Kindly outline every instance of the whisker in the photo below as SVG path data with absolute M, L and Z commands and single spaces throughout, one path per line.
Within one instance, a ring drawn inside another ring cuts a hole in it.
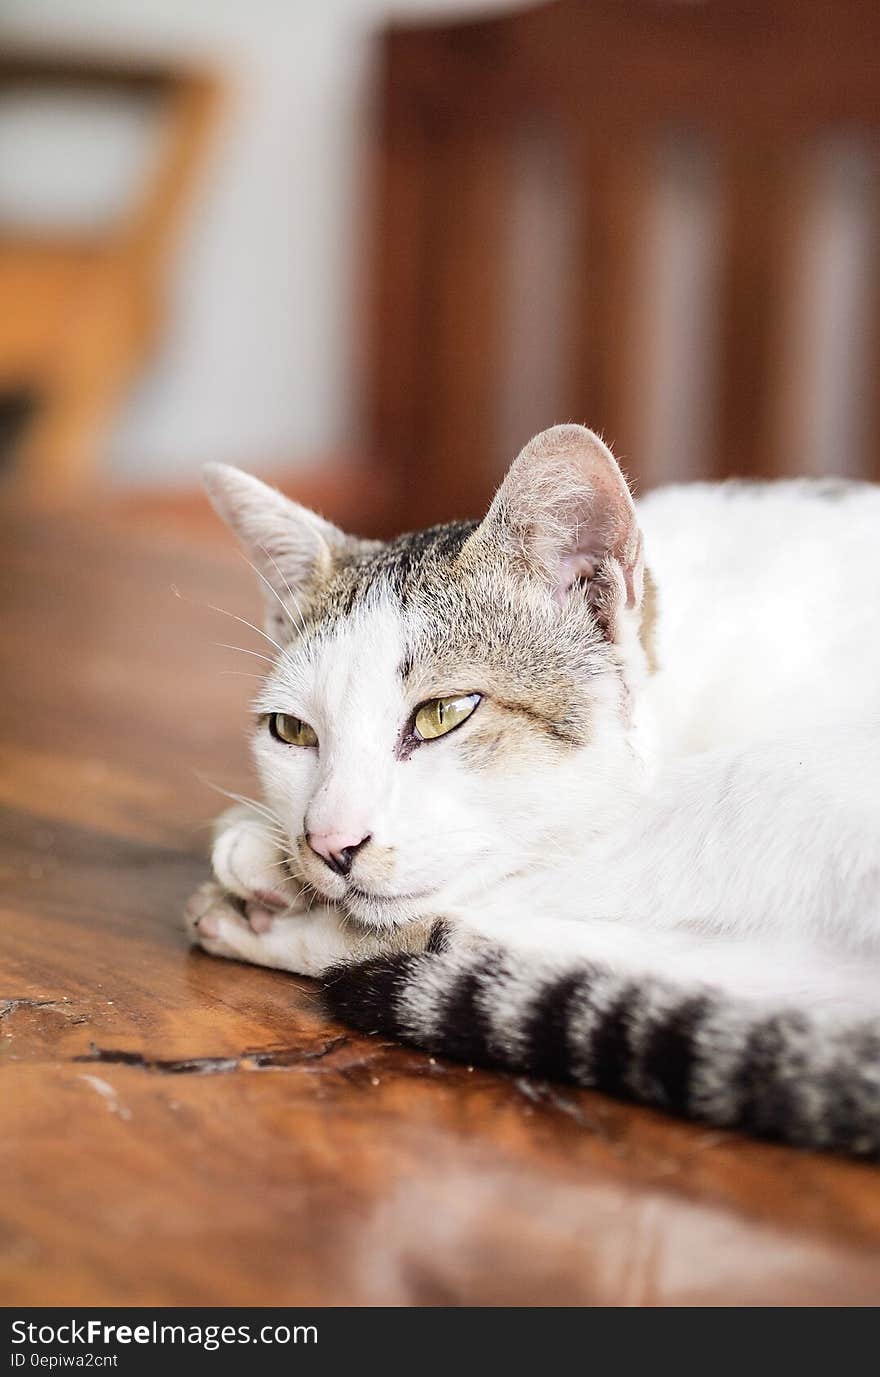
M 205 604 L 206 607 L 222 615 L 226 615 L 252 630 L 273 646 L 280 654 L 284 655 L 284 648 L 268 634 L 246 619 L 228 611 L 211 604 Z
M 203 784 L 225 797 L 244 806 L 250 807 L 280 829 L 284 827 L 282 821 L 269 806 L 257 800 L 233 791 L 228 790 L 196 772 L 196 776 Z
M 293 626 L 297 625 L 288 607 L 275 588 L 257 567 L 247 557 L 243 552 L 239 551 L 240 556 L 248 565 L 278 602 L 286 616 Z M 293 594 L 287 582 L 271 555 L 263 546 L 262 548 L 277 570 L 292 598 Z
M 176 585 L 172 585 L 172 591 L 175 596 L 196 606 L 210 610 L 235 620 L 253 631 L 272 645 L 280 654 L 284 654 L 284 649 L 269 634 L 246 619 L 216 605 L 208 603 L 202 603 L 188 597 L 179 591 Z
M 266 820 L 254 820 L 250 828 L 253 834 L 261 838 L 268 837 L 279 850 L 283 850 L 287 840 L 280 831 L 275 831 L 270 823 Z M 266 872 L 272 869 L 280 868 L 285 862 L 272 862 L 260 869 Z
M 299 618 L 299 625 L 301 630 L 305 631 L 305 622 L 298 605 L 298 599 L 294 593 L 286 577 L 275 559 L 264 544 L 260 547 L 272 564 L 278 574 L 292 601 L 296 613 Z
M 289 905 L 289 910 L 292 910 L 294 905 L 298 902 L 307 891 L 308 886 L 304 885 L 291 899 Z
M 236 651 L 259 658 L 274 667 L 277 662 L 273 657 L 270 657 L 262 653 L 229 643 L 220 643 L 214 642 L 213 645 L 218 648 L 224 648 Z

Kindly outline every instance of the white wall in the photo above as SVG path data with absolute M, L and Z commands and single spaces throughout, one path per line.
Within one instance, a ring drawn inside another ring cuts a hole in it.
M 514 7 L 510 0 L 290 0 L 4 0 L 0 33 L 50 44 L 61 42 L 204 59 L 228 74 L 230 104 L 181 238 L 169 297 L 166 330 L 159 351 L 122 418 L 114 442 L 114 468 L 124 477 L 185 480 L 209 457 L 261 468 L 302 462 L 355 444 L 359 425 L 357 275 L 364 225 L 363 148 L 370 109 L 371 35 L 391 14 L 468 12 Z

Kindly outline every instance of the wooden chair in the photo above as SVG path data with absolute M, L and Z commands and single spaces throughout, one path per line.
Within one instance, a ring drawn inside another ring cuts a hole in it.
M 686 361 L 703 376 L 707 422 L 698 472 L 707 477 L 796 473 L 802 462 L 796 382 L 804 237 L 813 154 L 832 136 L 860 140 L 870 165 L 868 201 L 876 195 L 876 158 L 880 119 L 880 7 L 867 0 L 703 0 L 561 0 L 477 22 L 393 27 L 384 38 L 375 283 L 369 351 L 371 449 L 392 470 L 400 526 L 480 512 L 511 451 L 504 413 L 526 416 L 532 428 L 560 419 L 585 421 L 605 433 L 641 487 L 664 475 L 653 472 L 637 423 L 654 358 L 646 331 L 645 246 L 658 159 L 671 142 L 696 147 L 716 194 L 709 338 Z M 526 252 L 554 241 L 556 282 L 519 302 L 519 320 L 510 320 L 518 276 L 510 268 L 516 188 L 530 140 L 537 141 L 538 190 Z M 870 356 L 849 399 L 862 418 L 863 455 L 846 457 L 859 473 L 880 477 L 880 284 L 875 249 L 864 345 Z M 554 353 L 553 378 L 547 378 L 547 351 Z
M 148 101 L 160 132 L 160 146 L 137 197 L 118 220 L 92 233 L 30 232 L 0 225 L 0 417 L 6 420 L 12 487 L 38 500 L 58 500 L 88 485 L 105 453 L 106 436 L 125 389 L 151 344 L 160 307 L 160 288 L 172 235 L 201 157 L 217 105 L 218 85 L 209 75 L 158 64 L 128 65 L 121 62 L 7 52 L 0 56 L 0 96 L 14 90 L 92 90 Z

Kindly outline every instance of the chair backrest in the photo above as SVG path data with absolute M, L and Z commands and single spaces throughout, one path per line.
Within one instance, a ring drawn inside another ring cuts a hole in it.
M 161 63 L 127 63 L 121 59 L 6 51 L 0 55 L 0 100 L 85 95 L 139 106 L 156 131 L 130 197 L 108 223 L 75 227 L 0 222 L 0 425 L 10 486 L 38 499 L 55 500 L 76 494 L 96 479 L 121 397 L 153 340 L 161 304 L 161 283 L 171 238 L 202 155 L 217 104 L 218 84 L 210 75 Z
M 639 486 L 674 477 L 770 476 L 824 467 L 880 477 L 880 287 L 877 204 L 880 121 L 880 5 L 865 0 L 561 0 L 477 22 L 393 28 L 385 35 L 374 307 L 370 335 L 372 447 L 395 472 L 402 520 L 408 524 L 480 511 L 514 445 L 554 420 L 582 420 L 605 433 Z M 822 397 L 836 368 L 838 409 Z

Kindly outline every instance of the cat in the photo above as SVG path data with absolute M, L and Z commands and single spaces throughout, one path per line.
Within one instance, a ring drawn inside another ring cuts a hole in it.
M 239 470 L 211 464 L 204 478 L 215 507 L 240 538 L 261 580 L 272 663 L 255 703 L 254 756 L 263 799 L 228 810 L 216 825 L 212 879 L 189 902 L 185 922 L 205 951 L 323 978 L 326 1008 L 358 1028 L 394 1035 L 436 1053 L 595 1087 L 702 1121 L 813 1147 L 880 1156 L 880 559 L 880 488 L 856 483 L 699 484 L 660 490 L 634 503 L 620 467 L 601 439 L 582 426 L 559 425 L 537 436 L 514 461 L 483 520 L 437 527 L 385 543 L 355 539 Z

